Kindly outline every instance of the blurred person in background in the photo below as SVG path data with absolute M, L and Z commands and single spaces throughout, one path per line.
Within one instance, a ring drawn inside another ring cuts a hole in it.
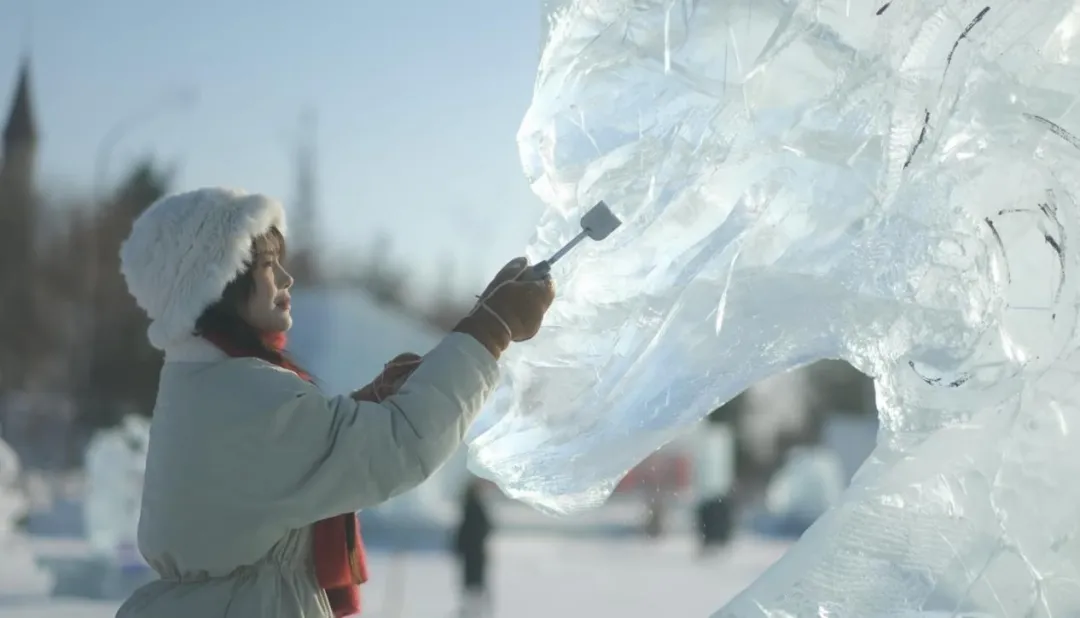
M 657 453 L 652 453 L 637 467 L 639 488 L 645 507 L 642 531 L 647 538 L 657 539 L 663 534 L 666 511 L 663 473 L 665 468 L 663 458 Z
M 261 195 L 211 188 L 165 197 L 141 214 L 121 249 L 121 269 L 131 294 L 150 318 L 149 341 L 166 354 L 151 429 L 138 538 L 139 550 L 160 578 L 136 591 L 119 609 L 118 618 L 184 618 L 227 615 L 233 618 L 308 618 L 352 615 L 360 610 L 359 584 L 368 579 L 356 511 L 385 501 L 422 483 L 447 460 L 498 382 L 497 358 L 513 343 L 534 337 L 555 294 L 550 281 L 517 281 L 529 265 L 523 257 L 509 263 L 497 274 L 470 314 L 423 359 L 409 354 L 397 358 L 370 384 L 349 395 L 326 397 L 284 351 L 285 335 L 292 323 L 289 291 L 294 279 L 281 267 L 286 247 L 284 210 L 278 202 Z
M 470 618 L 491 613 L 492 603 L 487 584 L 487 545 L 489 536 L 493 528 L 483 493 L 483 481 L 471 477 L 462 494 L 462 506 L 461 517 L 454 535 L 453 548 L 459 564 L 462 578 L 462 618 Z
M 713 413 L 703 422 L 694 436 L 694 462 L 692 475 L 698 538 L 702 555 L 707 555 L 724 546 L 731 538 L 735 520 L 733 497 L 736 475 L 736 442 L 735 429 L 729 416 Z

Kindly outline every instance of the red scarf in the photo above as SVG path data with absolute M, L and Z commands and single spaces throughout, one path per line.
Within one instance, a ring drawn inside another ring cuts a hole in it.
M 316 522 L 313 527 L 313 547 L 316 576 L 319 586 L 325 590 L 336 618 L 358 614 L 361 608 L 361 598 L 359 586 L 368 580 L 366 557 L 358 518 L 355 513 L 348 513 Z M 251 353 L 246 353 L 217 337 L 209 336 L 205 338 L 231 357 L 252 357 Z M 274 350 L 283 352 L 286 342 L 285 332 L 265 336 L 264 341 Z M 286 361 L 278 364 L 284 368 L 294 372 L 303 379 L 312 382 L 311 376 L 290 362 Z

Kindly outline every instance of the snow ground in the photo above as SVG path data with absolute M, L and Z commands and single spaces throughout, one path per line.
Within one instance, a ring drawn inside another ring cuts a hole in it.
M 787 543 L 748 537 L 737 538 L 727 552 L 701 560 L 688 536 L 679 534 L 666 539 L 568 537 L 562 534 L 501 534 L 494 542 L 492 564 L 495 617 L 530 618 L 616 616 L 621 618 L 706 617 L 746 586 L 786 550 Z M 364 587 L 366 618 L 450 618 L 457 615 L 456 568 L 446 554 L 433 552 L 391 554 L 377 551 L 370 556 L 373 581 Z M 120 602 L 47 597 L 0 598 L 0 618 L 112 618 Z M 83 550 L 78 541 L 32 538 L 31 543 L 42 557 L 76 554 Z

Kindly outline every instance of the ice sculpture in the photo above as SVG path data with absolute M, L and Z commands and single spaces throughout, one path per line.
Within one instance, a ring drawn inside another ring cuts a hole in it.
M 119 426 L 98 431 L 87 446 L 85 461 L 87 484 L 85 504 L 85 525 L 88 541 L 97 554 L 114 562 L 140 564 L 141 560 L 137 552 L 137 529 L 141 506 L 142 489 L 150 427 L 148 419 L 129 413 Z
M 37 564 L 37 560 L 30 546 L 16 528 L 17 522 L 27 514 L 28 502 L 24 493 L 18 485 L 21 467 L 18 455 L 5 440 L 0 439 L 0 558 L 0 604 L 3 597 L 9 595 L 30 595 L 47 593 L 53 582 L 49 574 Z
M 881 422 L 878 446 L 841 501 L 769 572 L 720 612 L 719 616 L 877 616 L 984 613 L 1000 616 L 1080 616 L 1080 432 L 1080 356 L 1077 344 L 1077 196 L 1080 189 L 1080 112 L 1074 102 L 1080 89 L 1080 5 L 1064 0 L 880 0 L 875 5 L 847 0 L 579 0 L 555 4 L 532 103 L 518 134 L 523 163 L 535 191 L 549 205 L 528 255 L 540 260 L 574 233 L 580 212 L 603 198 L 625 223 L 609 240 L 580 248 L 554 271 L 561 294 L 540 337 L 506 355 L 503 387 L 471 439 L 472 465 L 511 495 L 549 511 L 563 512 L 598 504 L 631 465 L 758 379 L 821 358 L 844 358 L 876 378 Z

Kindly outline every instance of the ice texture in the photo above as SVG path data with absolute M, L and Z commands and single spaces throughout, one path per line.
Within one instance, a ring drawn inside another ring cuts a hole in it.
M 503 386 L 470 437 L 472 466 L 511 495 L 550 512 L 568 512 L 599 504 L 626 470 L 756 380 L 823 358 L 844 358 L 876 379 L 881 426 L 877 448 L 842 499 L 787 555 L 717 616 L 856 617 L 937 615 L 1080 616 L 1080 359 L 1077 342 L 1080 158 L 1080 109 L 1080 4 L 1063 0 L 880 0 L 874 4 L 849 0 L 579 0 L 553 3 L 533 99 L 518 135 L 523 164 L 535 192 L 548 206 L 527 254 L 541 260 L 574 234 L 581 213 L 603 198 L 625 222 L 607 241 L 583 245 L 553 270 L 560 294 L 539 337 L 505 355 Z

